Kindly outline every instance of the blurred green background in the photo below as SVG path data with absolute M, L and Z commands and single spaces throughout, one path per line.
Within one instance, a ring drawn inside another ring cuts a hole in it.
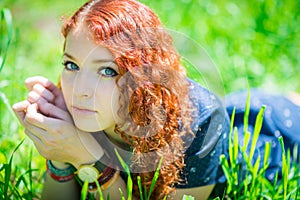
M 159 16 L 165 27 L 184 34 L 204 49 L 214 63 L 219 73 L 215 75 L 221 77 L 225 93 L 227 93 L 241 89 L 246 89 L 247 83 L 252 87 L 258 87 L 273 92 L 285 93 L 289 91 L 300 92 L 300 0 L 294 0 L 254 0 L 250 1 L 244 0 L 225 0 L 221 1 L 213 0 L 164 0 L 160 1 L 150 0 L 141 0 L 147 5 L 153 9 Z M 6 161 L 12 150 L 24 135 L 23 130 L 18 124 L 10 108 L 12 104 L 26 98 L 26 91 L 23 83 L 26 77 L 37 75 L 43 75 L 56 83 L 62 68 L 61 61 L 63 39 L 59 31 L 64 17 L 69 17 L 85 0 L 75 0 L 71 1 L 61 0 L 0 0 L 0 8 L 10 8 L 13 18 L 13 29 L 12 42 L 8 50 L 8 56 L 0 75 L 0 90 L 1 94 L 0 103 L 0 163 Z M 26 144 L 21 154 L 28 155 Z M 196 75 L 192 71 L 188 74 L 197 80 Z M 36 166 L 40 165 L 41 161 L 36 157 Z M 0 26 L 0 32 L 6 29 Z M 1 42 L 6 40 L 2 35 Z M 28 146 L 32 144 L 27 140 Z M 1 54 L 4 49 L 0 49 Z M 214 74 L 209 78 L 213 78 Z
M 185 34 L 194 40 L 206 50 L 219 70 L 222 77 L 226 93 L 239 89 L 243 78 L 247 78 L 251 87 L 262 87 L 272 91 L 279 91 L 284 92 L 288 90 L 295 91 L 300 91 L 299 73 L 300 69 L 300 14 L 300 1 L 294 0 L 279 1 L 271 0 L 262 1 L 258 0 L 249 1 L 227 0 L 222 1 L 194 0 L 168 0 L 160 1 L 142 0 L 145 4 L 151 7 L 160 17 L 165 27 Z M 15 30 L 13 44 L 9 50 L 9 58 L 1 75 L 1 80 L 10 79 L 13 74 L 16 78 L 9 85 L 22 82 L 21 78 L 37 74 L 45 75 L 55 82 L 61 69 L 61 49 L 63 41 L 59 31 L 62 23 L 62 16 L 69 17 L 85 0 L 68 1 L 58 0 L 34 0 L 30 1 L 22 0 L 2 0 L 0 5 L 12 9 Z

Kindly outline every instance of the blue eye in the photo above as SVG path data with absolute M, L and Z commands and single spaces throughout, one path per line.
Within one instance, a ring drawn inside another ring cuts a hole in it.
M 109 67 L 105 67 L 99 70 L 99 74 L 105 77 L 113 77 L 118 75 L 118 73 L 113 69 Z
M 72 71 L 79 70 L 79 67 L 74 63 L 70 61 L 67 61 L 62 64 L 64 65 L 66 70 Z

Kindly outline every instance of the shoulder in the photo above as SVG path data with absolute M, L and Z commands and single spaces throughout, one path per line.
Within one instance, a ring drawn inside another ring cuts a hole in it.
M 192 128 L 195 136 L 189 146 L 185 153 L 185 166 L 183 170 L 182 178 L 186 182 L 182 185 L 177 185 L 178 188 L 187 188 L 196 187 L 218 183 L 221 175 L 221 171 L 219 163 L 219 158 L 221 154 L 225 154 L 227 150 L 227 137 L 229 129 L 229 119 L 223 103 L 217 96 L 194 81 L 188 80 L 189 84 L 189 96 L 194 108 Z
M 194 109 L 193 112 L 193 122 L 191 127 L 193 131 L 199 139 L 201 132 L 206 132 L 206 136 L 210 136 L 211 141 L 214 137 L 217 141 L 220 136 L 224 130 L 227 131 L 229 123 L 229 118 L 227 112 L 223 103 L 218 96 L 210 91 L 199 84 L 189 79 L 188 78 L 189 86 L 189 97 L 192 105 Z

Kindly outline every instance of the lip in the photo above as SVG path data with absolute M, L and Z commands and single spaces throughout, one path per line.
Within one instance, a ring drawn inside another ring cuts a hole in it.
M 97 111 L 85 108 L 78 107 L 76 106 L 72 106 L 72 109 L 75 114 L 86 115 L 93 115 L 97 113 Z

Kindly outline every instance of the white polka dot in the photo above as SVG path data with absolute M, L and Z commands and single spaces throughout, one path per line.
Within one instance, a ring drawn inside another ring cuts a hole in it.
M 261 104 L 259 100 L 260 99 L 254 98 L 253 101 L 253 106 L 256 107 L 260 107 L 260 103 Z
M 292 112 L 288 109 L 284 109 L 283 113 L 285 117 L 289 117 L 291 113 Z
M 196 172 L 196 168 L 194 167 L 193 166 L 190 170 L 191 173 L 195 173 Z
M 227 134 L 225 132 L 223 135 L 223 139 L 226 139 L 227 138 Z
M 210 95 L 210 97 L 213 101 L 214 100 L 217 98 L 213 95 Z
M 212 158 L 215 154 L 216 152 L 217 151 L 213 150 L 210 155 Z
M 272 109 L 271 107 L 268 107 L 265 112 L 265 117 L 267 118 L 271 117 Z
M 208 110 L 214 107 L 211 105 L 209 105 L 204 108 L 207 110 Z
M 277 146 L 275 141 L 272 141 L 272 146 L 273 148 Z
M 277 138 L 281 135 L 279 130 L 276 130 L 274 133 Z
M 268 177 L 269 179 L 273 179 L 275 175 L 273 174 L 275 173 L 272 173 L 268 175 Z
M 206 184 L 210 179 L 210 177 L 207 177 L 204 181 Z
M 290 120 L 286 120 L 285 122 L 285 126 L 288 128 L 291 128 L 293 124 L 294 123 Z
M 221 129 L 223 128 L 222 124 L 219 124 L 217 131 L 223 130 Z
M 258 148 L 262 146 L 262 144 L 263 146 L 262 141 L 258 141 L 257 146 Z

